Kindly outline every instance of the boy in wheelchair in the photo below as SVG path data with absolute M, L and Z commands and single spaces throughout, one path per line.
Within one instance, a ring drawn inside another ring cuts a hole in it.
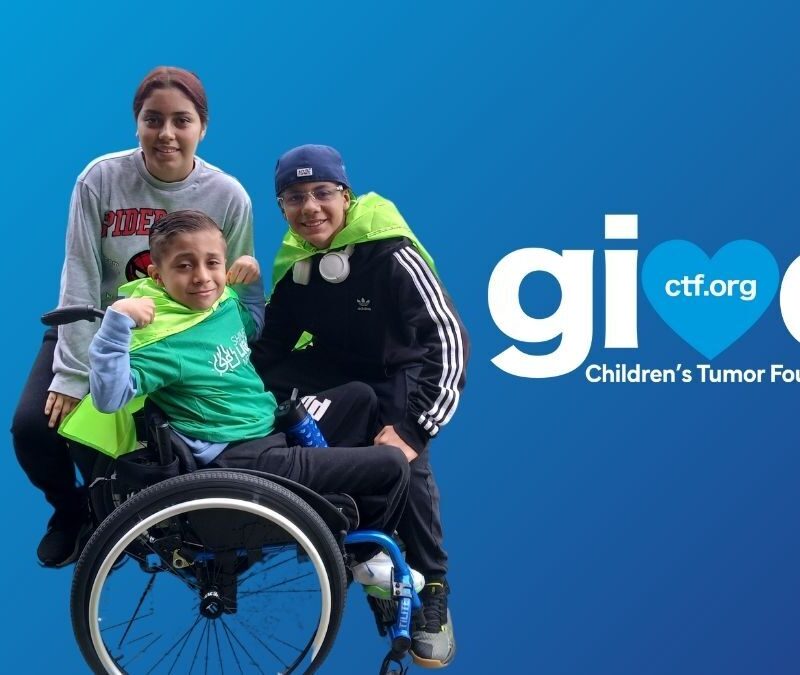
M 196 211 L 176 211 L 151 226 L 149 277 L 121 287 L 126 297 L 110 306 L 90 347 L 90 387 L 93 404 L 104 413 L 119 410 L 137 396 L 146 395 L 164 411 L 174 431 L 190 449 L 198 468 L 246 468 L 284 477 L 323 495 L 344 493 L 353 500 L 359 520 L 350 526 L 379 530 L 392 535 L 405 505 L 409 480 L 408 463 L 400 450 L 390 446 L 366 446 L 373 437 L 377 404 L 374 393 L 365 384 L 351 383 L 316 395 L 325 411 L 318 422 L 332 449 L 288 447 L 284 434 L 274 432 L 275 397 L 266 390 L 250 362 L 247 339 L 259 334 L 264 317 L 263 289 L 257 262 L 248 255 L 238 259 L 226 273 L 225 260 L 226 244 L 217 225 L 206 215 Z M 353 575 L 360 582 L 387 588 L 392 584 L 390 568 L 363 560 L 374 552 L 374 547 L 356 548 Z M 422 587 L 422 577 L 414 572 L 414 586 Z

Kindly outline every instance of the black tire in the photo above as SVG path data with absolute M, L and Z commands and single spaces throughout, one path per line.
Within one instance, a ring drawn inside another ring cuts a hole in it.
M 236 666 L 231 672 L 276 672 L 267 662 L 274 657 L 283 673 L 315 671 L 327 655 L 336 636 L 343 611 L 346 588 L 345 569 L 338 546 L 326 524 L 303 500 L 284 488 L 263 478 L 233 471 L 205 470 L 173 478 L 136 493 L 108 516 L 90 539 L 76 566 L 71 595 L 71 613 L 74 632 L 84 658 L 95 673 L 156 672 L 161 663 L 172 672 L 190 672 L 198 658 L 215 672 L 226 672 L 225 660 Z M 285 631 L 299 631 L 300 638 L 284 639 Z M 195 622 L 179 637 L 183 620 Z M 189 668 L 187 663 L 195 641 L 197 645 Z M 201 625 L 199 641 L 193 631 Z M 275 576 L 286 575 L 285 581 L 275 581 Z

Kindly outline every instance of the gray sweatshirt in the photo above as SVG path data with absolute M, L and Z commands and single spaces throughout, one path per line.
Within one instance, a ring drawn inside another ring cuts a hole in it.
M 252 206 L 248 195 L 238 181 L 196 156 L 193 172 L 183 182 L 165 183 L 155 178 L 146 169 L 141 150 L 136 149 L 100 156 L 89 164 L 78 177 L 71 199 L 64 265 L 62 271 L 59 305 L 88 304 L 105 308 L 116 300 L 119 286 L 131 280 L 145 276 L 150 261 L 148 239 L 150 225 L 168 213 L 184 209 L 195 209 L 206 213 L 220 226 L 227 243 L 228 265 L 241 255 L 253 253 Z M 98 324 L 83 321 L 60 327 L 53 365 L 54 377 L 50 390 L 80 399 L 88 393 L 88 348 Z

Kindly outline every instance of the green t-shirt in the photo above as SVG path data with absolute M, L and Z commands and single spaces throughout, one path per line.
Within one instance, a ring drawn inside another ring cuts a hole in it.
M 130 353 L 130 365 L 138 395 L 147 394 L 165 413 L 176 430 L 189 437 L 212 442 L 233 442 L 266 436 L 273 431 L 276 402 L 272 394 L 264 390 L 263 383 L 250 362 L 247 334 L 253 330 L 253 321 L 248 311 L 233 297 L 221 302 L 215 311 L 200 323 Z

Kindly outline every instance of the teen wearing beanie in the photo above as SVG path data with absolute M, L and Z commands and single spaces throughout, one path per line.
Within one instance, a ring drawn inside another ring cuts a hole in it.
M 289 226 L 273 266 L 273 291 L 266 309 L 265 327 L 250 356 L 267 387 L 281 399 L 295 386 L 306 394 L 357 379 L 370 384 L 378 395 L 381 416 L 374 443 L 399 447 L 408 459 L 411 469 L 409 500 L 397 529 L 405 545 L 408 563 L 424 575 L 427 583 L 421 594 L 425 620 L 414 627 L 411 652 L 417 664 L 429 667 L 448 666 L 456 651 L 448 600 L 447 555 L 443 548 L 438 489 L 429 462 L 429 443 L 452 418 L 461 397 L 469 348 L 468 336 L 435 270 L 433 261 L 392 203 L 373 192 L 355 198 L 339 152 L 329 146 L 307 145 L 290 150 L 277 161 L 274 184 L 280 209 Z M 293 350 L 304 331 L 314 337 L 305 349 Z

